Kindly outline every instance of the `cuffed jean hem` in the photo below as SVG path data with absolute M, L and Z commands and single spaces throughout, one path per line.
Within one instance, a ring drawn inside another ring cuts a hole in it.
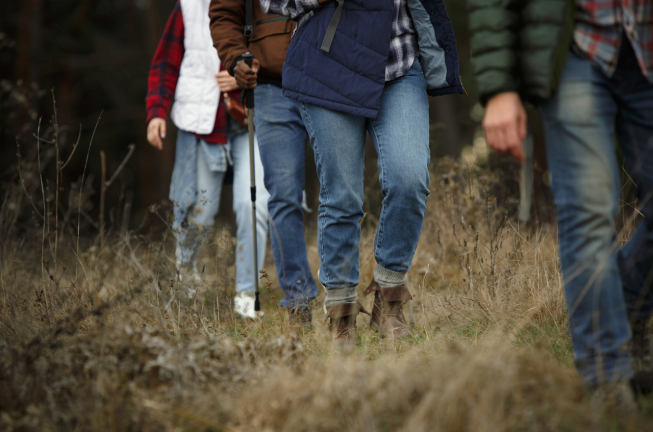
M 377 264 L 374 270 L 374 281 L 382 288 L 388 288 L 397 286 L 402 285 L 407 285 L 407 273 L 396 272 L 385 268 L 378 264 Z
M 327 309 L 338 304 L 353 303 L 357 302 L 357 296 L 356 287 L 350 287 L 335 289 L 331 289 L 327 290 L 327 294 L 324 301 L 324 304 Z

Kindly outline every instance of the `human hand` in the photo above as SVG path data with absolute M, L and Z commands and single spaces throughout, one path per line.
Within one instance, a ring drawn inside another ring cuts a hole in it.
M 253 59 L 252 65 L 251 69 L 244 60 L 240 60 L 236 65 L 234 69 L 234 75 L 238 86 L 243 89 L 252 89 L 256 87 L 257 75 L 260 65 L 258 59 Z
M 226 92 L 230 92 L 239 88 L 235 78 L 230 75 L 228 71 L 224 70 L 215 75 L 216 81 L 219 87 L 220 91 L 224 93 Z
M 516 92 L 506 92 L 497 95 L 490 99 L 486 105 L 485 114 L 482 123 L 486 138 L 486 142 L 491 148 L 499 152 L 510 154 L 520 162 L 524 162 L 525 158 L 522 144 L 527 134 L 527 128 L 526 124 L 527 118 L 526 112 L 520 97 Z
M 147 139 L 150 144 L 159 150 L 163 150 L 163 145 L 162 140 L 166 135 L 166 122 L 164 119 L 157 117 L 151 119 L 148 125 L 147 132 Z

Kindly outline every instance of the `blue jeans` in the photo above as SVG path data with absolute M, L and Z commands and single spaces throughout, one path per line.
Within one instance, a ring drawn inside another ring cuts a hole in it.
M 218 211 L 223 183 L 228 163 L 233 164 L 234 175 L 233 192 L 233 209 L 236 216 L 237 230 L 236 269 L 236 292 L 254 290 L 253 242 L 250 188 L 249 142 L 247 133 L 230 133 L 227 145 L 209 144 L 182 129 L 178 131 L 175 163 L 170 190 L 170 198 L 174 206 L 173 210 L 175 218 L 172 227 L 177 239 L 176 256 L 178 265 L 194 265 L 197 253 L 210 228 Z M 263 184 L 263 168 L 257 151 L 256 160 L 257 200 L 256 204 L 257 224 L 258 268 L 262 268 L 265 256 L 268 230 L 268 216 L 267 203 L 269 196 Z
M 553 98 L 541 106 L 545 125 L 549 168 L 552 175 L 552 186 L 557 213 L 560 255 L 576 366 L 586 386 L 594 386 L 602 382 L 626 379 L 632 376 L 630 353 L 624 349 L 631 336 L 629 318 L 649 318 L 653 310 L 653 297 L 649 288 L 653 263 L 653 201 L 650 196 L 653 184 L 653 85 L 645 79 L 629 44 L 624 43 L 615 75 L 611 79 L 590 62 L 570 53 L 558 88 Z M 615 218 L 618 214 L 621 185 L 614 139 L 615 135 L 623 153 L 625 164 L 636 185 L 643 218 L 631 239 L 620 250 L 616 243 Z
M 281 302 L 281 306 L 289 308 L 305 308 L 308 302 L 317 296 L 317 289 L 307 258 L 303 221 L 302 199 L 305 182 L 305 170 L 307 134 L 296 102 L 283 96 L 281 88 L 271 84 L 260 84 L 255 89 L 255 124 L 259 141 L 259 147 L 265 174 L 265 185 L 270 194 L 268 206 L 270 216 L 271 242 L 279 283 L 285 294 L 285 298 Z
M 365 138 L 368 131 L 378 155 L 379 180 L 384 197 L 375 239 L 374 254 L 378 265 L 394 272 L 405 273 L 409 270 L 422 228 L 429 185 L 428 165 L 430 160 L 428 103 L 425 80 L 419 61 L 415 61 L 407 75 L 387 83 L 383 92 L 378 116 L 374 119 L 339 112 L 308 104 L 302 104 L 302 117 L 309 133 L 321 186 L 318 225 L 318 248 L 321 262 L 320 281 L 327 290 L 344 289 L 349 291 L 349 300 L 357 298 L 355 289 L 359 282 L 360 223 L 363 217 L 364 186 L 363 182 Z

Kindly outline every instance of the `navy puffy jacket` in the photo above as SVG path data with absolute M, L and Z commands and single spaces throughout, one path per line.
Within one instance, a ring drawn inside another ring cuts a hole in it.
M 342 14 L 329 52 L 321 50 L 327 28 L 338 6 L 337 2 L 332 2 L 319 9 L 299 26 L 288 49 L 283 69 L 283 83 L 284 95 L 298 101 L 369 118 L 376 118 L 385 84 L 385 69 L 390 47 L 392 20 L 395 12 L 394 0 L 344 0 Z M 459 65 L 453 29 L 442 0 L 406 0 L 417 32 L 420 57 L 427 84 L 427 93 L 432 96 L 465 93 L 459 75 Z

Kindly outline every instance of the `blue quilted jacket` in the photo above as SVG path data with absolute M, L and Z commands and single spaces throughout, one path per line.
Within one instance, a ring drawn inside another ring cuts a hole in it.
M 282 74 L 284 95 L 295 100 L 320 106 L 333 110 L 376 119 L 385 83 L 385 66 L 389 55 L 392 23 L 395 11 L 394 0 L 344 0 L 339 21 L 328 51 L 322 49 L 329 24 L 336 13 L 338 3 L 333 1 L 311 12 L 301 20 L 287 52 Z M 426 92 L 432 96 L 465 93 L 459 74 L 459 65 L 453 29 L 442 0 L 406 0 L 417 32 L 420 60 L 423 67 L 427 85 Z M 287 10 L 275 7 L 276 0 L 269 0 L 273 12 L 290 15 Z

